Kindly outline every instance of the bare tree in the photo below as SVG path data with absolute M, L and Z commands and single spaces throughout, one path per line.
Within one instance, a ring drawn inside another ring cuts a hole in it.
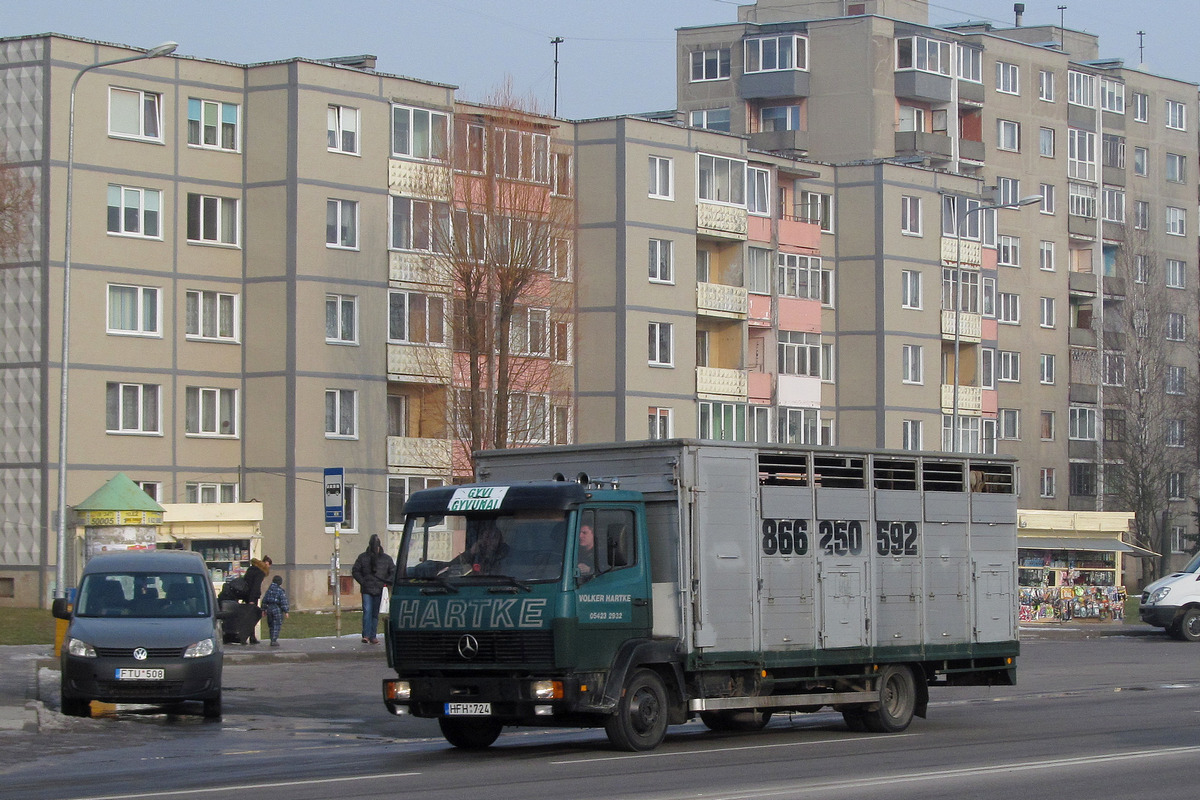
M 1142 568 L 1148 581 L 1161 573 L 1163 558 L 1171 552 L 1171 521 L 1174 516 L 1188 516 L 1186 510 L 1173 511 L 1170 504 L 1194 493 L 1191 477 L 1196 473 L 1195 437 L 1197 433 L 1196 400 L 1197 307 L 1194 292 L 1183 289 L 1183 263 L 1170 266 L 1156 251 L 1145 231 L 1128 226 L 1124 244 L 1118 249 L 1115 264 L 1117 276 L 1122 279 L 1124 298 L 1105 307 L 1101 375 L 1104 386 L 1103 430 L 1105 467 L 1103 491 L 1120 507 L 1134 511 L 1136 543 L 1160 555 Z M 1167 274 L 1173 269 L 1180 271 L 1178 276 Z
M 21 169 L 0 156 L 0 258 L 6 259 L 15 257 L 26 240 L 33 212 L 34 194 L 34 184 Z

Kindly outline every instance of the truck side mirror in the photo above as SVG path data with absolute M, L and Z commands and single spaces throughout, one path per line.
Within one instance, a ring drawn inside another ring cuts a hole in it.
M 73 608 L 66 598 L 55 598 L 52 603 L 51 613 L 54 618 L 66 620 L 70 620 L 72 615 Z

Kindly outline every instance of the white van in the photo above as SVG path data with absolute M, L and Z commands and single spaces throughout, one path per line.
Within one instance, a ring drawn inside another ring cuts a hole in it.
M 1200 641 L 1200 554 L 1197 554 L 1182 570 L 1157 580 L 1146 587 L 1141 597 L 1139 614 L 1142 621 L 1153 626 L 1164 628 L 1168 634 L 1174 638 L 1189 641 Z

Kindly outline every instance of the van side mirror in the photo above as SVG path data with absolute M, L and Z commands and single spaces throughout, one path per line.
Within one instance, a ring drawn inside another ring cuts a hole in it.
M 73 608 L 66 598 L 55 598 L 52 603 L 52 609 L 51 607 L 52 616 L 58 619 L 71 620 Z

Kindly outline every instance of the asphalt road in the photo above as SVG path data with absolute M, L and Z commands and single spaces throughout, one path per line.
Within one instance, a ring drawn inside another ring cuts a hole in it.
M 0 738 L 0 798 L 63 800 L 82 798 L 198 798 L 238 796 L 285 800 L 420 797 L 424 800 L 580 798 L 731 800 L 738 798 L 971 798 L 1195 796 L 1195 765 L 1200 762 L 1200 645 L 1176 642 L 1157 634 L 1094 637 L 1023 632 L 1018 687 L 935 689 L 928 717 L 898 735 L 855 734 L 830 712 L 779 718 L 757 734 L 712 734 L 697 723 L 672 728 L 664 745 L 650 754 L 613 752 L 601 730 L 515 730 L 483 754 L 458 751 L 443 743 L 433 722 L 387 716 L 379 699 L 379 681 L 388 673 L 381 660 L 360 658 L 319 661 L 228 664 L 224 720 L 206 723 L 195 709 L 170 715 L 158 709 L 77 720 L 44 713 L 42 731 Z

